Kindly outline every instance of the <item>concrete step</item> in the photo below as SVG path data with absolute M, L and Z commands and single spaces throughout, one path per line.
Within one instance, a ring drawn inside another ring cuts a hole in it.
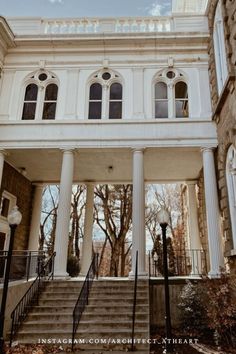
M 102 308 L 96 304 L 93 304 L 89 303 L 86 307 L 85 311 L 93 312 L 96 313 L 101 311 L 101 309 L 103 309 L 105 313 L 113 312 L 114 310 L 118 313 L 122 314 L 127 312 L 129 311 L 133 311 L 133 303 L 129 304 L 125 303 L 120 305 L 121 304 L 117 302 L 114 304 L 107 304 L 109 303 L 104 304 Z M 136 313 L 142 313 L 149 314 L 149 304 L 137 304 L 136 307 Z

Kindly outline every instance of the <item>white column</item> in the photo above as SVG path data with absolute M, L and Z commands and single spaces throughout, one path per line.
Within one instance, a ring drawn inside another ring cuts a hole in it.
M 220 269 L 224 264 L 222 247 L 221 242 L 220 216 L 216 176 L 213 148 L 202 148 L 203 156 L 204 179 L 205 189 L 206 211 L 207 216 L 208 238 L 209 244 L 210 268 L 209 276 L 213 277 L 217 277 L 220 273 Z
M 92 259 L 92 245 L 93 223 L 93 216 L 94 194 L 94 188 L 93 184 L 87 184 L 86 206 L 84 225 L 84 235 L 82 247 L 82 255 L 81 270 L 80 275 L 85 276 L 86 276 L 87 273 Z
M 36 184 L 35 187 L 33 203 L 33 208 L 31 222 L 29 239 L 28 248 L 29 251 L 38 251 L 39 241 L 40 222 L 41 220 L 42 199 L 42 198 L 44 186 L 43 184 Z
M 135 149 L 133 152 L 133 193 L 132 216 L 132 270 L 129 277 L 133 277 L 135 273 L 136 251 L 138 251 L 138 271 L 139 277 L 146 277 L 147 273 L 145 268 L 146 258 L 146 251 L 145 228 L 145 196 L 144 173 L 144 149 Z
M 196 193 L 196 182 L 194 181 L 190 181 L 192 182 L 187 182 L 188 190 L 188 219 L 189 233 L 189 237 L 190 255 L 192 263 L 192 270 L 191 274 L 196 275 L 201 274 L 202 269 L 201 262 L 201 255 L 200 251 L 202 248 L 200 237 L 199 229 L 198 216 L 197 200 Z
M 2 179 L 3 171 L 5 156 L 5 152 L 2 150 L 0 150 L 0 186 L 1 188 Z
M 68 243 L 71 207 L 72 185 L 73 183 L 74 161 L 73 150 L 63 150 L 63 157 L 61 173 L 60 188 L 60 193 L 58 209 L 57 221 L 56 228 L 55 245 L 54 249 L 56 253 L 55 264 L 55 276 L 60 277 L 65 277 L 69 275 L 66 271 L 67 265 Z

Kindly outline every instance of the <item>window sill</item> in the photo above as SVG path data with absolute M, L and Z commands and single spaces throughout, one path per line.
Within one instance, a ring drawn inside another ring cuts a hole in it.
M 231 257 L 236 256 L 236 249 L 231 249 L 231 250 L 226 252 L 225 255 L 227 257 Z

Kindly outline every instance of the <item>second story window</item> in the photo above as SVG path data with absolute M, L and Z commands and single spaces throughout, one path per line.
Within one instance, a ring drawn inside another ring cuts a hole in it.
M 189 116 L 189 109 L 188 88 L 183 75 L 176 70 L 165 70 L 159 74 L 155 81 L 154 90 L 154 106 L 155 118 L 185 118 Z
M 119 76 L 112 72 L 108 71 L 101 71 L 93 77 L 94 82 L 90 85 L 89 92 L 89 98 L 88 119 L 122 119 L 122 109 L 123 89 L 120 80 Z
M 30 120 L 51 119 L 51 120 L 55 119 L 56 113 L 56 109 L 58 90 L 58 86 L 56 82 L 56 78 L 52 75 L 48 73 L 40 71 L 34 75 L 29 78 L 30 83 L 26 86 L 25 91 L 24 101 L 22 115 L 22 120 Z

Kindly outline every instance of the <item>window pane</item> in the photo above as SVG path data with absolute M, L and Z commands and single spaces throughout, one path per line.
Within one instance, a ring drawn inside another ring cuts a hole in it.
M 92 119 L 101 119 L 101 110 L 102 106 L 101 102 L 90 102 L 89 105 L 89 117 L 87 118 Z
M 57 100 L 58 86 L 55 84 L 50 84 L 46 87 L 45 100 L 48 101 L 55 101 Z
M 176 117 L 178 118 L 187 117 L 189 116 L 188 101 L 186 100 L 176 100 Z
M 155 86 L 155 98 L 158 99 L 167 99 L 167 86 L 166 84 L 162 82 L 158 82 Z
M 155 118 L 168 118 L 168 101 L 166 100 L 162 101 L 156 101 L 155 104 Z
M 122 98 L 122 85 L 118 83 L 115 83 L 111 85 L 110 90 L 110 99 L 114 100 L 118 99 L 116 100 L 121 100 Z
M 175 98 L 186 98 L 188 97 L 187 86 L 185 82 L 178 82 L 175 86 Z
M 35 119 L 36 103 L 24 103 L 23 113 L 22 116 L 22 120 L 33 120 Z
M 121 119 L 122 117 L 122 102 L 110 102 L 109 107 L 109 119 Z
M 99 83 L 95 83 L 91 85 L 90 90 L 90 100 L 101 100 L 102 98 L 102 87 Z
M 25 101 L 36 101 L 37 99 L 38 90 L 38 86 L 35 84 L 31 84 L 26 87 L 25 97 Z
M 56 107 L 56 103 L 54 102 L 45 102 L 44 105 L 43 114 L 42 119 L 55 119 Z

